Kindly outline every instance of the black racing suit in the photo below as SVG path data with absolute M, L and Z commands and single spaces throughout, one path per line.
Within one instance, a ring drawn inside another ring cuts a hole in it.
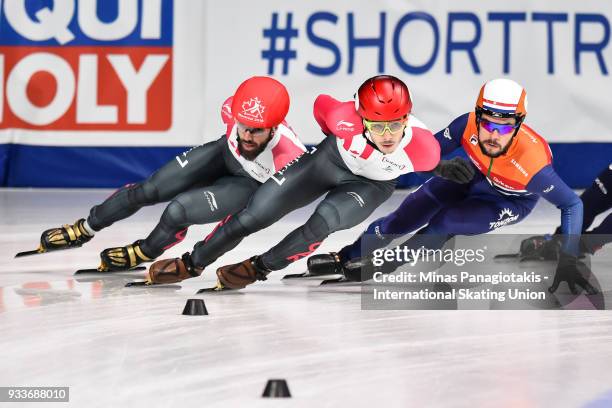
M 184 239 L 187 227 L 191 225 L 217 222 L 243 208 L 261 183 L 250 177 L 237 160 L 232 156 L 227 144 L 227 139 L 225 134 L 217 140 L 201 145 L 173 159 L 144 181 L 121 188 L 101 204 L 93 207 L 87 221 L 96 232 L 119 220 L 129 217 L 144 206 L 170 201 L 157 225 L 141 245 L 142 251 L 151 258 L 159 257 L 164 250 Z
M 284 239 L 261 256 L 262 264 L 270 270 L 280 270 L 292 262 L 307 256 L 315 250 L 328 235 L 336 231 L 350 228 L 365 220 L 374 210 L 391 196 L 397 180 L 379 181 L 369 179 L 353 174 L 344 163 L 338 150 L 335 137 L 330 136 L 318 145 L 315 150 L 304 154 L 279 171 L 258 188 L 246 207 L 230 218 L 205 240 L 197 243 L 191 256 L 195 265 L 203 267 L 210 265 L 219 257 L 239 244 L 244 237 L 267 227 L 295 209 L 305 206 L 327 193 L 307 222 L 289 234 Z

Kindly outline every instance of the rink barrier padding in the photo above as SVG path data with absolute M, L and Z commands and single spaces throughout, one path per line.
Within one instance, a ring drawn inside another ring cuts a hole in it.
M 4 187 L 112 188 L 144 179 L 174 157 L 185 151 L 189 147 L 90 147 L 72 146 L 68 147 L 23 145 L 17 144 L 0 144 L 0 185 Z M 612 155 L 612 143 L 551 143 L 554 167 L 564 181 L 572 188 L 584 188 L 590 185 L 598 173 L 610 164 Z M 407 188 L 420 184 L 426 179 L 427 175 L 410 174 L 400 177 L 398 187 Z

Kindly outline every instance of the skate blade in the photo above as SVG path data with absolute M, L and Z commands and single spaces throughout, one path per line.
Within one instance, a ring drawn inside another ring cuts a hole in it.
M 151 283 L 148 281 L 133 281 L 125 284 L 125 288 L 134 287 L 153 288 L 153 287 L 162 289 L 160 288 L 180 289 L 181 287 L 180 285 L 174 284 L 169 284 Z
M 341 278 L 323 280 L 320 284 L 320 286 L 328 285 L 347 284 L 347 283 L 354 284 L 360 284 L 360 282 L 356 282 L 348 281 L 345 277 L 341 277 Z
M 24 257 L 34 255 L 42 254 L 48 252 L 46 251 L 41 251 L 37 249 L 35 250 L 34 250 L 19 252 L 13 257 L 15 258 Z
M 299 274 L 293 274 L 285 275 L 281 280 L 282 283 L 286 285 L 295 285 L 311 287 L 317 287 L 322 285 L 329 281 L 332 282 L 344 280 L 344 276 L 340 274 L 317 275 L 313 275 L 307 272 Z
M 307 272 L 297 274 L 289 274 L 284 276 L 281 280 L 322 280 L 339 279 L 344 277 L 340 274 L 336 274 L 314 275 Z
M 79 248 L 83 245 L 78 245 L 73 246 L 69 246 L 64 248 L 46 249 L 40 247 L 34 250 L 19 252 L 13 257 L 15 258 L 25 257 L 27 256 L 38 255 L 47 253 L 71 249 Z
M 519 253 L 513 253 L 509 254 L 501 254 L 495 255 L 493 259 L 495 263 L 507 263 L 518 262 L 521 260 L 520 255 Z
M 75 272 L 74 275 L 83 274 L 112 274 L 117 273 L 128 272 L 141 271 L 146 270 L 146 267 L 142 266 L 138 266 L 130 269 L 108 271 L 100 270 L 96 268 L 84 269 L 80 269 Z
M 224 288 L 220 288 L 216 286 L 214 287 L 205 288 L 199 289 L 196 293 L 196 294 L 209 293 L 233 292 L 238 292 L 238 289 Z
M 496 255 L 493 259 L 495 263 L 512 263 L 516 262 L 523 263 L 527 262 L 540 263 L 551 261 L 557 261 L 555 260 L 548 260 L 544 258 L 540 257 L 528 256 L 522 257 L 518 252 L 514 254 L 502 254 Z

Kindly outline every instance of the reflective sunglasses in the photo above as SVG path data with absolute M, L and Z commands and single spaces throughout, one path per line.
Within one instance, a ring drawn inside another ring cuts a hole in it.
M 515 125 L 509 124 L 501 124 L 490 121 L 486 119 L 480 119 L 480 123 L 487 131 L 491 133 L 496 129 L 500 135 L 509 133 L 513 131 L 521 125 L 516 123 Z
M 368 131 L 371 133 L 379 136 L 384 134 L 387 129 L 389 132 L 394 133 L 401 131 L 404 127 L 406 123 L 404 120 L 388 121 L 383 122 L 379 121 L 370 121 L 363 119 L 365 125 Z

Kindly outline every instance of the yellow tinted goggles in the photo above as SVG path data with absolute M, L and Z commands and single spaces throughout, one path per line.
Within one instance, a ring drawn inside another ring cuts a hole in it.
M 372 134 L 379 135 L 383 135 L 387 129 L 391 133 L 396 133 L 403 130 L 406 124 L 406 120 L 402 119 L 393 121 L 370 121 L 363 119 L 364 124 L 368 131 Z

